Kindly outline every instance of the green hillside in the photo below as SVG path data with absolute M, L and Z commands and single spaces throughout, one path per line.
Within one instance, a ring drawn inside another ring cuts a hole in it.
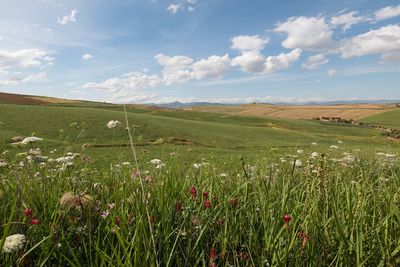
M 208 155 L 211 151 L 214 155 L 229 156 L 236 155 L 237 152 L 250 154 L 255 157 L 257 151 L 265 154 L 267 147 L 280 147 L 289 151 L 299 147 L 308 147 L 313 141 L 319 144 L 318 149 L 324 149 L 340 140 L 344 142 L 344 146 L 351 148 L 362 148 L 366 150 L 380 148 L 398 148 L 398 144 L 382 137 L 380 130 L 325 124 L 315 121 L 272 119 L 254 117 L 230 116 L 224 114 L 182 111 L 176 110 L 147 110 L 130 107 L 128 111 L 128 118 L 131 126 L 135 126 L 134 141 L 140 147 L 140 151 L 150 151 L 155 156 L 177 150 L 194 150 L 197 154 Z M 107 107 L 78 107 L 15 105 L 1 104 L 0 109 L 0 144 L 10 149 L 9 140 L 15 136 L 37 136 L 44 139 L 43 143 L 48 149 L 57 148 L 61 154 L 62 148 L 66 150 L 79 150 L 84 143 L 92 144 L 87 153 L 99 158 L 109 156 L 110 149 L 117 152 L 117 156 L 124 157 L 130 150 L 125 148 L 129 141 L 126 131 L 123 127 L 108 129 L 105 125 L 111 120 L 125 121 L 123 108 L 119 106 L 113 108 Z M 186 158 L 186 151 L 182 156 Z
M 396 110 L 387 111 L 387 112 L 372 116 L 365 118 L 361 121 L 366 123 L 377 124 L 389 127 L 396 128 L 400 128 L 400 109 L 396 109 Z

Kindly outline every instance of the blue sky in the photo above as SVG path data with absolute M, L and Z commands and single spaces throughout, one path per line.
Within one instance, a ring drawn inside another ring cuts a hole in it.
M 70 0 L 66 1 L 40 0 L 3 0 L 0 9 L 0 91 L 18 93 L 123 103 L 154 103 L 180 101 L 185 102 L 200 101 L 238 103 L 245 102 L 294 102 L 347 99 L 400 99 L 400 6 L 398 1 L 336 0 L 310 1 L 276 0 L 215 0 L 211 1 L 201 0 Z

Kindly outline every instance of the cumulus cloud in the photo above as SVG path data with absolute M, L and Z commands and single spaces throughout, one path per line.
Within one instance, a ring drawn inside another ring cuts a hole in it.
M 121 76 L 116 78 L 112 78 L 99 83 L 87 83 L 83 85 L 83 89 L 94 89 L 107 92 L 107 93 L 120 94 L 125 94 L 128 92 L 132 92 L 141 90 L 147 88 L 155 87 L 161 84 L 161 78 L 157 75 L 150 75 L 146 73 L 140 72 L 132 72 L 121 75 Z
M 242 54 L 232 59 L 232 66 L 236 67 L 240 67 L 242 71 L 249 73 L 260 73 L 264 71 L 265 57 L 261 54 L 261 50 L 265 49 L 265 45 L 269 42 L 269 38 L 264 37 L 260 37 L 259 35 L 242 35 L 232 38 L 231 41 L 232 43 L 231 48 L 240 51 Z
M 390 6 L 382 8 L 378 10 L 374 13 L 375 17 L 376 20 L 379 21 L 384 20 L 398 16 L 400 16 L 400 5 L 396 5 L 398 6 Z
M 174 56 L 167 56 L 163 54 L 159 54 L 154 57 L 160 65 L 164 66 L 162 71 L 163 81 L 166 85 L 170 85 L 178 83 L 182 83 L 191 79 L 191 73 L 190 68 L 193 63 L 193 59 L 189 57 L 180 55 Z
M 40 80 L 47 76 L 45 72 L 41 72 L 39 73 L 31 74 L 27 76 L 22 78 L 17 76 L 13 76 L 8 79 L 2 80 L 0 80 L 0 87 L 3 86 L 13 86 L 28 82 Z
M 45 51 L 38 49 L 22 49 L 20 50 L 10 52 L 4 50 L 0 50 L 0 69 L 23 68 L 40 67 L 47 64 L 50 64 L 55 60 L 49 56 Z
M 74 9 L 69 13 L 71 14 L 60 17 L 57 18 L 57 23 L 61 25 L 65 25 L 69 23 L 70 22 L 76 22 L 76 15 L 78 11 L 75 9 Z
M 173 14 L 175 14 L 180 10 L 182 9 L 182 5 L 180 4 L 171 4 L 167 7 L 167 11 L 168 11 Z
M 343 43 L 340 49 L 341 56 L 344 58 L 358 57 L 373 54 L 382 54 L 391 53 L 395 51 L 400 51 L 400 25 L 388 25 L 375 30 L 371 30 L 366 33 L 355 36 L 343 42 Z
M 266 58 L 265 67 L 265 71 L 266 73 L 270 73 L 275 72 L 279 70 L 288 69 L 293 63 L 299 59 L 302 52 L 302 50 L 298 48 L 297 48 L 288 53 L 282 53 L 277 56 L 270 56 Z
M 258 51 L 245 51 L 240 55 L 232 59 L 232 66 L 235 67 L 240 67 L 242 71 L 249 73 L 262 73 L 264 70 L 265 57 Z
M 315 54 L 317 55 L 310 56 L 307 60 L 307 62 L 302 64 L 302 67 L 305 68 L 309 70 L 313 70 L 317 69 L 321 66 L 328 63 L 329 61 L 329 59 L 324 56 L 326 55 L 320 54 Z
M 286 48 L 300 48 L 304 50 L 319 51 L 326 50 L 331 47 L 333 43 L 332 36 L 333 32 L 327 23 L 324 17 L 307 17 L 302 16 L 298 17 L 292 17 L 288 19 L 284 23 L 279 23 L 274 30 L 276 32 L 283 33 L 287 33 L 287 38 L 282 42 L 282 46 Z
M 366 18 L 362 16 L 358 16 L 358 12 L 356 11 L 351 11 L 353 12 L 344 13 L 337 16 L 333 16 L 330 21 L 330 24 L 336 27 L 336 26 L 340 26 L 343 27 L 343 31 L 345 32 L 347 30 L 351 28 L 351 26 L 357 24 L 366 20 Z
M 219 78 L 230 69 L 230 64 L 231 60 L 227 54 L 223 56 L 214 56 L 216 55 L 211 56 L 206 59 L 202 59 L 196 62 L 192 65 L 192 77 L 199 80 L 201 79 L 208 78 L 214 79 Z
M 84 54 L 82 57 L 82 59 L 87 60 L 92 59 L 94 56 L 90 54 Z
M 231 40 L 232 44 L 231 48 L 234 49 L 241 51 L 261 51 L 269 41 L 269 38 L 261 37 L 258 35 L 251 35 L 253 36 L 247 35 L 241 35 L 239 36 L 233 37 Z

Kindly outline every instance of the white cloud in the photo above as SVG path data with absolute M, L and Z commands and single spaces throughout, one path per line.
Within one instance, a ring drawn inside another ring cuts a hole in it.
M 398 16 L 400 16 L 400 5 L 396 5 L 398 6 L 390 6 L 382 8 L 378 10 L 374 13 L 375 17 L 376 20 L 379 21 L 391 18 Z
M 70 22 L 76 22 L 76 15 L 78 11 L 75 9 L 73 9 L 69 15 L 66 15 L 61 17 L 57 17 L 57 23 L 61 25 L 65 25 Z
M 343 27 L 343 31 L 345 31 L 351 28 L 351 26 L 357 24 L 366 20 L 366 18 L 362 16 L 358 16 L 357 17 L 358 13 L 357 11 L 351 11 L 353 12 L 344 13 L 337 16 L 332 17 L 330 21 L 330 24 L 334 26 L 341 26 Z
M 302 52 L 302 50 L 297 48 L 288 53 L 282 53 L 277 56 L 270 56 L 266 58 L 265 67 L 265 73 L 271 73 L 279 70 L 288 69 L 293 63 L 299 59 Z
M 269 38 L 261 37 L 258 35 L 251 35 L 253 36 L 245 35 L 241 35 L 239 36 L 233 37 L 231 40 L 232 44 L 231 48 L 234 49 L 238 50 L 242 52 L 247 51 L 261 51 L 269 41 Z
M 187 0 L 188 3 L 193 5 L 194 4 L 198 1 L 194 0 Z
M 211 56 L 206 59 L 202 59 L 196 62 L 192 65 L 192 77 L 199 80 L 201 79 L 208 78 L 214 79 L 219 78 L 230 69 L 230 64 L 231 60 L 227 54 L 223 56 L 214 56 L 216 55 Z
M 173 14 L 176 14 L 181 8 L 182 10 L 182 5 L 180 4 L 171 4 L 167 7 L 167 11 L 168 11 Z
M 147 88 L 155 87 L 161 84 L 161 80 L 158 75 L 150 75 L 146 73 L 140 72 L 131 72 L 122 75 L 122 76 L 115 78 L 109 79 L 105 81 L 98 83 L 87 83 L 83 85 L 83 89 L 94 89 L 104 91 L 110 93 L 124 95 Z
M 392 52 L 386 53 L 381 56 L 381 61 L 382 63 L 389 62 L 393 62 L 400 61 L 400 48 L 399 50 Z
M 242 53 L 238 56 L 232 59 L 232 66 L 236 67 L 236 66 L 240 67 L 242 71 L 249 73 L 260 73 L 264 71 L 265 57 L 261 54 L 261 50 L 265 49 L 265 45 L 269 42 L 269 38 L 263 37 L 256 35 L 248 36 L 250 35 L 241 35 L 235 37 L 231 39 L 232 44 L 231 48 L 238 50 Z
M 82 59 L 87 60 L 92 59 L 94 56 L 90 54 L 84 54 L 82 57 Z
M 36 67 L 40 67 L 47 64 L 51 64 L 54 60 L 53 58 L 49 57 L 46 52 L 39 49 L 22 49 L 17 51 L 9 52 L 4 50 L 0 50 L 0 69 L 24 68 Z
M 307 62 L 302 65 L 303 67 L 309 70 L 313 70 L 317 69 L 321 66 L 328 63 L 329 61 L 329 59 L 324 56 L 326 55 L 320 54 L 315 54 L 317 55 L 310 56 L 307 60 Z
M 328 70 L 328 75 L 331 76 L 335 76 L 337 74 L 337 70 L 335 69 L 332 69 Z
M 355 36 L 350 39 L 346 40 L 342 45 L 340 49 L 341 56 L 344 58 L 358 57 L 373 54 L 383 54 L 392 52 L 400 50 L 400 25 L 388 25 L 381 28 L 375 30 L 371 30 L 366 33 Z
M 333 32 L 329 26 L 326 22 L 324 17 L 307 17 L 302 16 L 298 17 L 293 17 L 289 18 L 286 22 L 280 23 L 277 26 L 273 31 L 278 32 L 287 33 L 287 38 L 282 42 L 282 46 L 286 48 L 300 48 L 304 50 L 320 51 L 329 49 L 333 43 L 332 36 Z
M 193 64 L 193 60 L 189 57 L 177 55 L 178 56 L 167 56 L 163 54 L 159 54 L 154 57 L 160 65 L 164 66 L 162 71 L 163 77 L 163 82 L 167 85 L 171 85 L 177 83 L 181 83 L 187 81 L 191 79 L 191 73 L 190 68 Z
M 188 11 L 192 12 L 195 11 L 195 8 L 191 6 L 189 6 L 188 9 Z
M 40 80 L 46 77 L 46 73 L 42 72 L 34 74 L 31 74 L 23 78 L 21 78 L 17 76 L 12 76 L 11 78 L 4 80 L 0 80 L 0 86 L 13 86 L 28 82 Z
M 243 72 L 252 73 L 262 73 L 264 70 L 265 57 L 258 51 L 246 51 L 241 53 L 241 55 L 236 57 L 232 59 L 232 66 L 235 67 L 240 67 Z

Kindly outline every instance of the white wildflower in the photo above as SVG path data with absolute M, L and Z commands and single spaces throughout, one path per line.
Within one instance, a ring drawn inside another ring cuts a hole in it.
M 337 149 L 340 148 L 336 145 L 332 145 L 331 144 L 330 149 Z
M 198 163 L 194 163 L 196 164 L 193 164 L 193 167 L 196 169 L 200 169 L 202 165 L 203 164 Z
M 27 137 L 22 140 L 21 143 L 22 144 L 26 145 L 30 143 L 38 142 L 43 140 L 43 139 L 38 137 L 32 136 L 31 137 Z
M 304 151 L 300 149 L 296 151 L 298 152 L 296 153 L 302 154 Z
M 154 159 L 150 160 L 150 163 L 153 165 L 158 165 L 162 164 L 162 161 L 159 159 Z
M 131 163 L 129 162 L 124 162 L 120 165 L 125 166 L 131 166 Z
M 13 234 L 15 235 L 8 236 L 5 241 L 3 247 L 3 252 L 8 253 L 10 253 L 18 251 L 22 249 L 23 248 L 26 241 L 25 235 L 21 234 Z
M 105 125 L 109 128 L 109 129 L 118 127 L 119 126 L 123 124 L 117 120 L 112 120 L 110 121 Z
M 301 167 L 302 165 L 302 164 L 301 160 L 297 159 L 296 159 L 294 164 L 295 164 L 296 167 Z
M 338 144 L 343 144 L 345 142 L 338 140 L 338 142 L 337 140 Z
M 222 173 L 221 172 L 220 177 L 226 177 L 229 176 L 225 173 Z
M 315 142 L 312 142 L 311 144 L 312 146 L 316 146 L 319 145 Z
M 319 156 L 318 152 L 312 152 L 311 155 L 312 158 L 317 158 Z

